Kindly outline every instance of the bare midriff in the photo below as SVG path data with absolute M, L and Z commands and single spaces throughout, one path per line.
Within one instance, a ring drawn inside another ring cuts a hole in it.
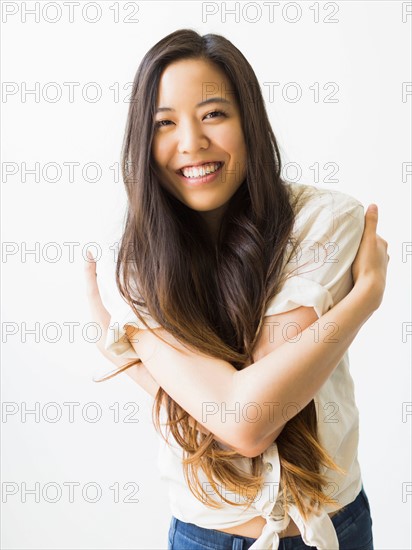
M 257 539 L 261 534 L 262 530 L 266 523 L 266 520 L 262 516 L 258 516 L 245 523 L 231 528 L 225 529 L 218 529 L 226 533 Z M 290 517 L 290 521 L 286 529 L 279 534 L 279 538 L 290 536 L 297 536 L 301 534 L 299 530 L 294 521 Z M 331 517 L 336 514 L 339 510 L 327 514 Z

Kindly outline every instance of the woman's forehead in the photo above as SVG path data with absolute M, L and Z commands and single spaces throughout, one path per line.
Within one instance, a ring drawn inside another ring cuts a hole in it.
M 184 59 L 172 63 L 165 68 L 161 76 L 159 84 L 157 100 L 157 107 L 173 107 L 165 103 L 169 102 L 184 103 L 193 102 L 195 106 L 213 97 L 222 97 L 224 101 L 232 103 L 236 101 L 235 91 L 232 85 L 222 69 L 210 62 L 200 59 Z

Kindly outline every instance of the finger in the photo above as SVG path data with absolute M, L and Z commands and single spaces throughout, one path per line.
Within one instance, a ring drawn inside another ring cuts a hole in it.
M 87 250 L 87 254 L 89 259 L 84 261 L 84 268 L 86 287 L 87 294 L 92 294 L 96 293 L 99 294 L 97 282 L 96 262 L 94 260 L 91 256 Z
M 90 310 L 93 320 L 99 323 L 103 327 L 109 326 L 110 322 L 110 314 L 103 303 L 97 281 L 96 261 L 92 260 L 89 261 L 85 261 L 86 292 Z M 90 254 L 87 251 L 88 258 L 92 258 Z
M 376 232 L 378 220 L 378 206 L 373 203 L 369 205 L 365 214 L 365 225 L 366 225 L 365 229 L 368 231 L 372 231 Z

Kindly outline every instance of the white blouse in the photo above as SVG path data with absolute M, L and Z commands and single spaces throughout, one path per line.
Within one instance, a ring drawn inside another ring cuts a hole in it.
M 294 194 L 304 188 L 315 193 L 297 214 L 292 236 L 299 244 L 297 252 L 283 268 L 291 275 L 270 303 L 265 316 L 286 312 L 301 306 L 313 307 L 319 317 L 342 299 L 353 287 L 351 267 L 356 255 L 364 229 L 364 208 L 358 200 L 340 191 L 287 182 Z M 160 438 L 158 464 L 162 479 L 167 482 L 172 514 L 178 519 L 204 528 L 220 530 L 238 526 L 257 516 L 265 517 L 266 523 L 261 534 L 250 548 L 254 550 L 276 550 L 279 546 L 279 533 L 286 528 L 291 517 L 296 524 L 305 544 L 324 550 L 340 549 L 334 526 L 328 514 L 336 510 L 334 506 L 323 506 L 318 516 L 312 515 L 306 522 L 295 505 L 291 505 L 286 515 L 278 499 L 280 465 L 276 441 L 263 453 L 265 481 L 253 504 L 246 510 L 247 500 L 241 495 L 227 494 L 219 487 L 220 492 L 231 501 L 244 502 L 246 506 L 233 506 L 224 502 L 213 490 L 203 471 L 198 471 L 205 490 L 223 506 L 217 509 L 209 508 L 192 494 L 184 479 L 182 463 L 182 450 L 170 433 L 169 445 Z M 350 374 L 348 352 L 346 352 L 332 373 L 314 397 L 317 414 L 319 441 L 336 463 L 346 471 L 346 475 L 325 468 L 331 484 L 324 492 L 334 499 L 340 508 L 354 501 L 362 486 L 361 472 L 357 457 L 359 426 L 353 379 Z M 138 358 L 125 334 L 126 324 L 145 328 L 125 302 L 111 316 L 111 327 L 117 329 L 108 331 L 105 348 L 118 357 Z M 250 472 L 250 459 L 243 457 L 233 460 L 242 469 Z M 152 329 L 159 326 L 148 314 L 145 318 Z M 328 333 L 331 340 L 334 336 L 333 325 Z M 163 422 L 167 414 L 162 410 Z

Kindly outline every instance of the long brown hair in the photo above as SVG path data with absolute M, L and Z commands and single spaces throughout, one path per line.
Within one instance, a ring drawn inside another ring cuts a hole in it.
M 252 68 L 244 56 L 228 39 L 216 34 L 200 35 L 191 29 L 182 29 L 169 34 L 153 46 L 142 59 L 134 80 L 122 151 L 122 172 L 128 199 L 128 205 L 116 268 L 116 281 L 119 291 L 137 316 L 150 330 L 141 314 L 147 313 L 180 342 L 216 358 L 227 361 L 239 370 L 253 362 L 253 351 L 267 306 L 283 284 L 282 268 L 294 252 L 289 246 L 299 201 L 294 202 L 286 182 L 281 178 L 281 161 L 278 146 L 267 115 L 259 84 Z M 151 153 L 158 86 L 162 71 L 172 62 L 187 58 L 207 60 L 223 70 L 236 92 L 247 151 L 247 166 L 245 179 L 229 202 L 220 230 L 217 243 L 213 243 L 202 217 L 168 192 L 162 184 Z M 168 419 L 166 425 L 182 448 L 184 473 L 190 490 L 200 500 L 212 508 L 219 508 L 220 504 L 204 491 L 197 471 L 202 468 L 215 492 L 228 504 L 243 505 L 226 498 L 219 489 L 245 495 L 250 504 L 257 495 L 263 482 L 262 455 L 251 458 L 251 473 L 236 468 L 234 459 L 241 457 L 237 452 L 222 448 L 211 433 L 207 434 L 197 429 L 198 423 L 160 387 L 152 409 L 154 425 L 160 433 L 160 409 L 164 404 Z M 315 405 L 313 400 L 289 421 L 276 440 L 281 464 L 280 490 L 286 510 L 288 502 L 295 502 L 304 517 L 320 504 L 335 503 L 322 492 L 329 479 L 320 471 L 323 466 L 342 472 L 319 443 Z

